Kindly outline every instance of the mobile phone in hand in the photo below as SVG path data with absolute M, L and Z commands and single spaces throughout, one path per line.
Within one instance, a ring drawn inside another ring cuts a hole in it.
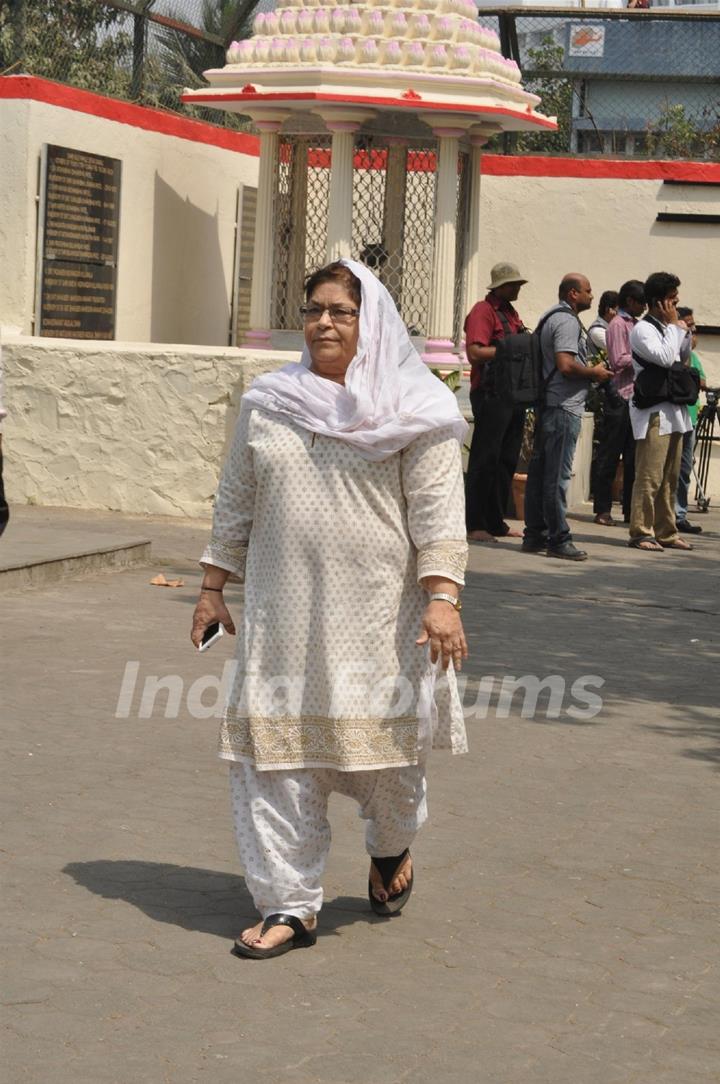
M 198 650 L 202 652 L 207 650 L 223 636 L 224 632 L 223 626 L 218 622 L 214 622 L 206 628 L 201 641 Z

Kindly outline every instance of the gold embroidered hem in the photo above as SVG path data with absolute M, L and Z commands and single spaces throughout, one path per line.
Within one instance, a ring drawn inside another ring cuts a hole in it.
M 228 710 L 220 727 L 219 752 L 220 759 L 252 761 L 259 770 L 273 770 L 304 767 L 328 767 L 343 771 L 354 771 L 416 764 L 418 760 L 418 721 L 416 715 L 385 719 L 343 719 L 304 715 L 300 716 L 240 717 Z
M 418 570 L 418 580 L 433 575 L 444 575 L 460 585 L 465 583 L 464 575 L 468 557 L 468 543 L 464 540 L 457 540 L 437 541 L 421 547 L 418 552 L 417 564 Z
M 244 543 L 236 546 L 230 545 L 213 535 L 203 553 L 200 561 L 200 565 L 212 565 L 222 568 L 231 573 L 231 582 L 244 582 L 248 550 L 248 544 Z

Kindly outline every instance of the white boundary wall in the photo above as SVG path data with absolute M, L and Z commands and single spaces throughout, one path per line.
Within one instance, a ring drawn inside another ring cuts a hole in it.
M 37 229 L 36 201 L 40 153 L 45 142 L 121 159 L 122 167 L 116 336 L 121 341 L 228 345 L 229 336 L 237 196 L 240 184 L 257 185 L 258 157 L 205 142 L 192 136 L 214 136 L 210 126 L 64 87 L 56 88 L 59 104 L 25 98 L 0 98 L 0 324 L 19 326 L 25 334 L 31 334 L 34 302 Z M 15 92 L 18 80 L 32 88 L 52 89 L 54 85 L 24 77 L 8 77 L 4 82 Z M 254 137 L 218 133 L 230 145 L 254 147 Z M 112 119 L 82 111 L 98 105 L 118 118 Z M 163 126 L 184 134 L 178 136 L 156 129 Z M 155 131 L 138 126 L 144 121 L 155 125 Z
M 9 502 L 195 517 L 210 516 L 219 473 L 231 439 L 241 396 L 256 376 L 297 358 L 297 354 L 272 350 L 257 352 L 228 348 L 81 342 L 5 335 L 1 346 L 9 413 L 4 425 L 5 484 Z M 592 439 L 591 416 L 585 415 L 568 501 L 575 508 L 587 497 Z M 715 450 L 708 489 L 716 504 L 720 496 L 720 456 Z
M 8 502 L 197 517 L 210 516 L 219 473 L 234 428 L 240 397 L 256 375 L 295 360 L 297 355 L 268 351 L 259 354 L 231 348 L 80 342 L 58 339 L 5 336 L 1 342 L 8 416 L 4 424 L 5 482 Z
M 99 343 L 6 336 L 6 480 L 10 501 L 196 516 L 208 515 L 239 398 L 252 376 L 297 356 L 275 351 L 262 355 L 226 348 L 231 298 L 236 194 L 240 184 L 254 184 L 258 173 L 253 140 L 182 119 L 21 76 L 18 81 L 58 101 L 3 96 L 12 79 L 0 79 L 0 247 L 0 322 L 30 333 L 35 273 L 37 168 L 42 142 L 57 143 L 123 159 L 117 334 L 129 342 Z M 608 163 L 487 157 L 482 185 L 481 216 L 486 255 L 484 273 L 498 260 L 515 260 L 529 279 L 517 307 L 530 325 L 553 300 L 561 274 L 574 270 L 589 274 L 596 293 L 657 269 L 674 270 L 682 280 L 682 300 L 695 306 L 697 322 L 720 325 L 720 231 L 717 226 L 655 222 L 658 210 L 717 211 L 717 188 L 663 186 L 662 176 L 699 174 L 720 181 L 720 166 L 677 163 Z M 699 346 L 711 385 L 720 385 L 720 338 L 707 337 Z M 720 472 L 714 462 L 710 490 L 719 496 Z
M 651 179 L 538 176 L 500 176 L 487 173 L 482 178 L 481 224 L 486 256 L 487 284 L 491 265 L 502 260 L 517 263 L 528 282 L 515 305 L 530 327 L 556 299 L 557 286 L 564 273 L 576 271 L 589 276 L 597 303 L 603 290 L 615 289 L 631 277 L 643 280 L 653 271 L 667 270 L 681 278 L 681 303 L 693 307 L 698 324 L 720 326 L 720 225 L 655 221 L 657 212 L 720 213 L 720 164 L 706 166 L 719 187 L 665 186 L 660 178 Z M 701 337 L 698 347 L 711 385 L 720 386 L 720 335 Z M 594 309 L 583 316 L 586 326 L 596 314 Z

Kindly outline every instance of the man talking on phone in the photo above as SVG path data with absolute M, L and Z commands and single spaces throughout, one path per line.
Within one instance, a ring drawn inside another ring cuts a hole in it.
M 667 401 L 643 408 L 636 406 L 638 383 L 634 397 L 630 404 L 630 418 L 636 443 L 635 474 L 631 506 L 629 545 L 640 550 L 660 552 L 665 549 L 691 550 L 692 546 L 680 536 L 676 527 L 675 500 L 680 470 L 683 434 L 692 428 L 687 406 Z M 666 272 L 657 272 L 649 276 L 644 286 L 647 313 L 632 329 L 630 339 L 636 383 L 645 366 L 660 366 L 668 370 L 675 362 L 690 363 L 691 336 L 685 323 L 679 318 L 677 310 L 679 277 Z

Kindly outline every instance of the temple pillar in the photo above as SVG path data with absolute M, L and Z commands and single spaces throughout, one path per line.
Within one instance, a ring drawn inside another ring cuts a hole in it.
M 327 247 L 326 252 L 328 262 L 351 257 L 353 194 L 353 168 L 355 141 L 355 133 L 361 125 L 347 121 L 327 121 L 327 125 L 332 134 L 331 163 L 331 171 L 328 208 Z
M 331 156 L 331 171 L 328 204 L 327 239 L 326 256 L 328 262 L 351 257 L 353 205 L 353 168 L 355 148 L 355 134 L 364 122 L 371 117 L 372 113 L 332 108 L 314 110 L 324 121 L 332 135 Z
M 438 138 L 438 148 L 436 174 L 436 203 L 433 260 L 426 343 L 423 359 L 429 364 L 458 366 L 458 357 L 454 350 L 453 332 L 456 255 L 458 164 L 459 140 L 464 133 L 464 126 L 433 126 L 433 132 Z
M 279 133 L 284 117 L 258 117 L 253 119 L 260 132 L 260 151 L 251 293 L 250 312 L 250 326 L 244 337 L 243 346 L 265 349 L 271 346 L 271 333 L 273 257 L 275 244 L 274 225 L 274 196 L 277 172 Z

